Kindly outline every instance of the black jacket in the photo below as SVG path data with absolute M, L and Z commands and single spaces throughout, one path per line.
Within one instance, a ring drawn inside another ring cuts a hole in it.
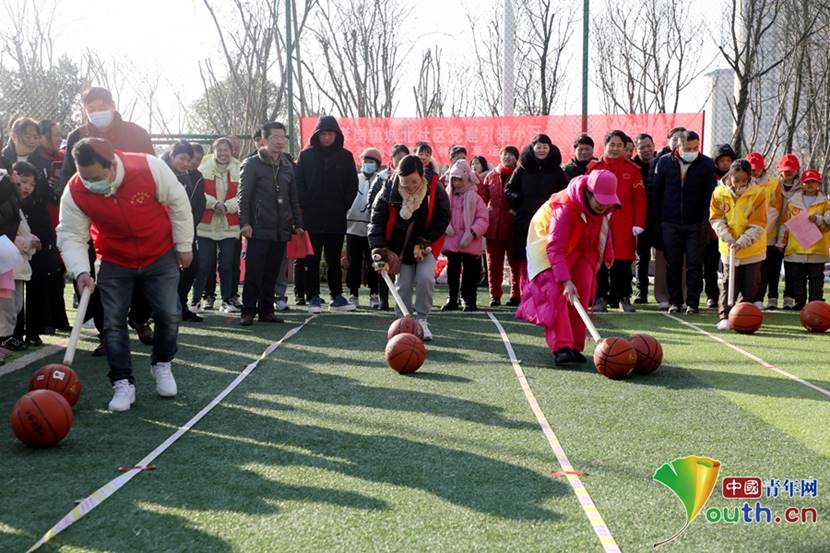
M 253 238 L 276 241 L 288 241 L 295 228 L 303 228 L 303 219 L 300 208 L 295 183 L 294 165 L 282 155 L 275 164 L 264 147 L 254 156 L 248 158 L 242 163 L 238 196 L 240 221 L 241 226 L 250 225 L 253 229 Z
M 343 147 L 344 137 L 335 118 L 331 116 L 325 116 L 320 119 L 310 140 L 311 146 L 300 153 L 295 170 L 297 189 L 303 214 L 306 230 L 316 233 L 346 234 L 346 213 L 351 206 L 357 193 L 358 179 L 354 158 L 351 152 Z M 335 143 L 328 147 L 322 147 L 319 142 L 319 134 L 323 131 L 334 131 L 337 135 Z
M 548 156 L 542 160 L 536 159 L 531 146 L 524 147 L 520 159 L 520 163 L 505 186 L 505 195 L 515 213 L 515 227 L 513 239 L 513 255 L 516 260 L 526 260 L 526 246 L 527 234 L 531 220 L 536 212 L 553 194 L 566 188 L 568 183 L 561 167 L 561 154 L 557 147 L 552 145 Z
M 368 239 L 371 248 L 387 248 L 400 255 L 403 263 L 415 265 L 414 252 L 414 244 L 424 242 L 432 243 L 443 236 L 451 220 L 451 215 L 449 199 L 443 186 L 438 183 L 435 177 L 428 186 L 435 186 L 435 204 L 428 225 L 430 191 L 428 190 L 420 206 L 408 221 L 399 216 L 402 200 L 398 187 L 397 178 L 384 181 L 374 200 L 368 232 Z M 392 205 L 396 208 L 397 213 L 390 240 L 385 237 Z M 415 222 L 408 241 L 406 240 L 407 230 L 411 222 Z
M 656 224 L 666 223 L 688 225 L 708 222 L 711 196 L 716 184 L 713 161 L 707 156 L 699 154 L 696 160 L 689 165 L 685 179 L 681 179 L 680 163 L 684 163 L 674 154 L 661 156 L 656 164 L 653 183 L 654 193 L 654 215 Z
M 20 221 L 20 213 L 18 193 L 15 185 L 11 182 L 11 178 L 6 174 L 0 174 L 0 234 L 6 235 L 13 243 L 15 239 Z M 7 172 L 11 171 L 9 166 L 5 163 L 0 162 L 0 168 Z
M 570 182 L 574 178 L 580 176 L 585 175 L 588 165 L 591 161 L 596 160 L 596 158 L 586 161 L 579 161 L 573 158 L 571 160 L 563 169 L 567 182 Z

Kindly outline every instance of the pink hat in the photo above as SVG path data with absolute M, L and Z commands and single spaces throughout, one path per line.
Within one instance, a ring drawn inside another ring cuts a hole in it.
M 617 178 L 611 171 L 605 170 L 597 170 L 590 173 L 588 180 L 587 186 L 599 203 L 606 205 L 622 205 L 616 193 L 617 189 Z

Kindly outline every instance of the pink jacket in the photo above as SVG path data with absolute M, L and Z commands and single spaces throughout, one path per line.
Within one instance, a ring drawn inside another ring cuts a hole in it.
M 489 216 L 488 209 L 479 195 L 475 186 L 471 186 L 461 193 L 454 191 L 450 194 L 451 222 L 446 231 L 446 240 L 441 251 L 464 253 L 475 255 L 480 255 L 482 251 L 482 238 L 487 231 L 489 224 Z M 472 224 L 468 224 L 465 220 L 465 205 L 465 204 L 474 205 L 474 213 L 468 214 L 467 220 L 472 219 Z

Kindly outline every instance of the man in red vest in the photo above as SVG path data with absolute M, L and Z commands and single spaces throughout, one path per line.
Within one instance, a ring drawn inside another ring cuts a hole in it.
M 126 319 L 134 287 L 139 284 L 153 311 L 156 324 L 150 368 L 161 397 L 173 397 L 178 392 L 170 365 L 177 350 L 177 338 L 181 312 L 177 291 L 180 268 L 186 268 L 192 263 L 193 220 L 187 195 L 174 174 L 164 162 L 149 154 L 117 152 L 108 141 L 98 138 L 83 138 L 73 148 L 71 153 L 79 171 L 69 181 L 62 196 L 57 241 L 67 268 L 76 278 L 79 290 L 99 288 L 103 311 L 103 334 L 114 394 L 109 406 L 110 411 L 127 411 L 135 400 L 135 396 Z M 96 282 L 91 276 L 86 247 L 91 234 L 100 264 Z

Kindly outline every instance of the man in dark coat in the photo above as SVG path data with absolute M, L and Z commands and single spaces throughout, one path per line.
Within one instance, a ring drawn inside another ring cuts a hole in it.
M 303 234 L 303 219 L 295 186 L 294 164 L 283 153 L 287 140 L 286 128 L 282 123 L 272 122 L 262 126 L 262 138 L 265 144 L 257 153 L 244 161 L 241 170 L 239 196 L 241 234 L 248 240 L 246 260 L 246 272 L 243 291 L 243 306 L 240 322 L 242 326 L 250 326 L 256 314 L 262 322 L 284 322 L 274 314 L 275 286 L 287 242 L 293 233 Z
M 586 134 L 580 134 L 573 143 L 573 156 L 571 160 L 563 169 L 568 182 L 577 176 L 581 176 L 586 174 L 587 167 L 590 162 L 597 159 L 593 155 L 595 145 L 593 139 Z
M 320 313 L 320 261 L 324 249 L 327 268 L 327 278 L 332 300 L 330 306 L 332 310 L 349 311 L 357 307 L 343 296 L 341 256 L 346 233 L 346 215 L 353 202 L 358 190 L 358 178 L 353 154 L 343 147 L 344 136 L 335 118 L 331 116 L 322 116 L 319 121 L 310 139 L 310 146 L 300 153 L 296 167 L 296 181 L 305 227 L 309 233 L 314 254 L 306 259 L 306 293 L 310 298 L 308 311 L 312 313 Z
M 652 136 L 643 132 L 634 139 L 637 155 L 631 160 L 640 167 L 644 187 L 646 191 L 647 207 L 647 216 L 645 230 L 637 238 L 637 270 L 638 292 L 633 303 L 640 304 L 648 303 L 649 275 L 649 266 L 651 259 L 651 249 L 654 241 L 653 237 L 656 231 L 654 227 L 654 197 L 652 164 L 655 158 L 655 144 Z

